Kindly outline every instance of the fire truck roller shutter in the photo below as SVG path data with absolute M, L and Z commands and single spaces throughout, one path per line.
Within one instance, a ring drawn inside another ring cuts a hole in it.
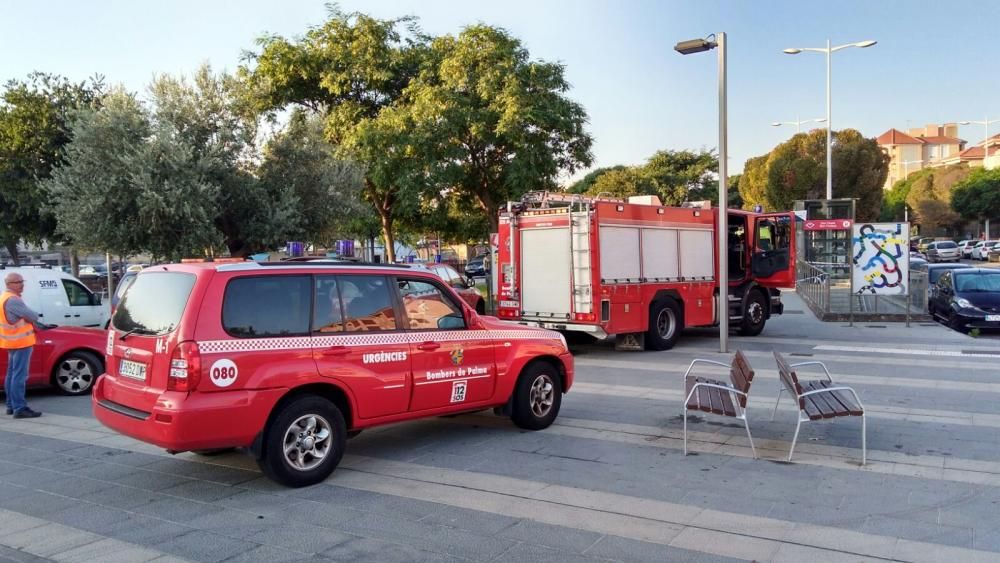
M 642 276 L 647 281 L 669 281 L 676 280 L 680 274 L 678 256 L 677 229 L 642 228 Z
M 568 228 L 521 229 L 521 306 L 524 316 L 542 315 L 568 319 L 571 312 L 571 287 L 570 234 Z
M 713 233 L 709 230 L 680 230 L 679 235 L 680 257 L 680 274 L 685 280 L 698 279 L 714 279 L 715 253 Z
M 638 283 L 642 275 L 639 251 L 640 245 L 640 228 L 624 227 L 600 226 L 600 275 L 603 282 L 608 283 Z

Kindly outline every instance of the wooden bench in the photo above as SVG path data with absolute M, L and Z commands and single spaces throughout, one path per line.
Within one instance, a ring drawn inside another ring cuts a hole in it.
M 757 456 L 746 416 L 747 396 L 754 377 L 754 372 L 742 351 L 737 351 L 730 365 L 712 360 L 702 359 L 694 359 L 684 375 L 686 396 L 684 412 L 684 454 L 687 455 L 687 413 L 693 410 L 735 418 L 743 421 L 750 443 L 754 458 Z M 690 377 L 691 372 L 695 365 L 701 363 L 711 364 L 730 368 L 730 383 L 698 377 Z
M 787 391 L 795 397 L 799 414 L 795 432 L 787 460 L 791 461 L 800 428 L 802 422 L 853 416 L 860 416 L 862 420 L 862 465 L 866 465 L 866 420 L 864 408 L 857 394 L 852 388 L 834 383 L 825 364 L 818 361 L 808 361 L 789 365 L 779 352 L 773 351 L 783 388 L 779 390 L 778 398 L 771 416 L 773 421 L 783 391 Z M 806 365 L 820 365 L 826 376 L 826 380 L 800 381 L 794 369 Z

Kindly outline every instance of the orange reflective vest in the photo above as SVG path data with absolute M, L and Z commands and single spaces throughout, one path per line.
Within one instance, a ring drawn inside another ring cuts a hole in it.
M 6 316 L 5 307 L 7 301 L 17 295 L 9 291 L 5 291 L 0 297 L 0 349 L 17 349 L 26 348 L 34 345 L 36 340 L 33 325 L 24 319 L 21 319 L 14 323 L 10 323 Z

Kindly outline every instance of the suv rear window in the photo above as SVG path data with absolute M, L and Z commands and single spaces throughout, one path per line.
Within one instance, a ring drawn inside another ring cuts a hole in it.
M 936 244 L 936 248 L 943 249 L 952 249 L 957 248 L 957 244 L 953 242 L 949 241 L 944 241 L 946 242 L 939 242 Z
M 224 329 L 232 336 L 245 338 L 308 335 L 310 331 L 310 317 L 312 306 L 312 278 L 308 276 L 264 276 L 260 277 L 244 277 L 231 280 L 226 287 L 222 310 L 222 321 Z
M 117 330 L 150 335 L 162 335 L 173 331 L 179 322 L 196 279 L 192 274 L 176 272 L 157 272 L 137 276 L 131 287 L 117 308 L 112 323 Z

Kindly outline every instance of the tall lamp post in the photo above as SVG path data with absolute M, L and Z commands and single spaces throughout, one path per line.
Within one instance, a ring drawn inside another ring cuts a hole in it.
M 989 134 L 989 125 L 991 124 L 1000 122 L 1000 119 L 989 120 L 988 116 L 983 120 L 975 121 L 977 120 L 960 121 L 959 123 L 963 125 L 976 124 L 984 125 L 984 141 L 983 143 L 984 153 L 983 167 L 985 171 L 988 156 Z M 985 240 L 990 240 L 990 220 L 988 217 L 985 221 Z
M 790 121 L 774 122 L 770 125 L 774 127 L 779 127 L 782 125 L 796 125 L 796 134 L 800 133 L 802 124 L 815 122 L 816 123 L 821 123 L 826 122 L 826 118 L 818 118 L 814 119 L 800 120 L 797 117 L 796 121 Z
M 826 183 L 826 199 L 832 199 L 832 121 L 831 98 L 831 64 L 832 54 L 837 51 L 851 47 L 866 48 L 875 45 L 877 42 L 873 40 L 869 40 L 841 45 L 834 47 L 830 47 L 830 40 L 828 39 L 826 48 L 791 48 L 782 50 L 784 53 L 794 55 L 803 52 L 816 52 L 825 54 L 827 63 L 826 67 L 827 71 L 826 92 L 826 103 L 827 113 L 826 117 L 827 127 L 827 162 L 826 170 L 827 174 Z
M 728 231 L 727 120 L 726 35 L 723 31 L 703 39 L 696 39 L 678 42 L 674 47 L 677 52 L 683 55 L 695 54 L 718 48 L 718 90 L 719 112 L 719 183 L 718 194 L 719 198 L 717 228 L 718 279 L 719 279 L 718 311 L 720 335 L 720 352 L 728 353 L 729 312 L 728 303 L 729 284 L 727 247 Z
M 923 160 L 914 160 L 910 161 L 906 161 L 900 163 L 904 166 L 904 174 L 902 180 L 905 181 L 908 176 L 908 165 L 918 163 L 923 163 Z M 908 206 L 904 200 L 904 221 L 908 223 Z

